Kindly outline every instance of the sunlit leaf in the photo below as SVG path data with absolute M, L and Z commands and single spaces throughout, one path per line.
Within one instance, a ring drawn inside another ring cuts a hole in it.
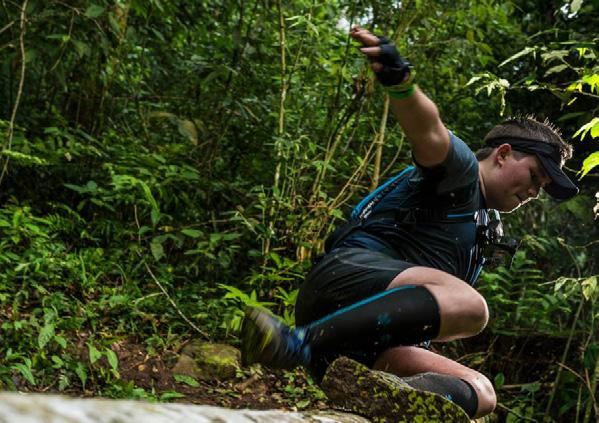
M 597 166 L 599 166 L 599 151 L 592 153 L 587 157 L 584 160 L 580 171 L 581 175 L 580 178 L 584 177 L 586 175 L 593 169 Z
M 89 353 L 89 359 L 91 364 L 93 364 L 99 360 L 102 356 L 101 352 L 97 350 L 93 344 L 89 343 L 88 345 Z
M 525 47 L 524 49 L 517 53 L 511 56 L 498 65 L 501 67 L 512 61 L 513 61 L 519 58 L 530 54 L 534 54 L 537 50 L 537 47 Z
M 597 278 L 598 277 L 594 276 L 584 280 L 581 284 L 582 286 L 582 291 L 583 295 L 586 300 L 589 300 L 594 297 L 597 292 Z
M 113 350 L 107 348 L 106 353 L 107 360 L 113 371 L 118 371 L 118 367 L 119 363 L 118 358 L 116 354 Z
M 187 375 L 178 374 L 174 374 L 173 376 L 176 381 L 182 383 L 186 384 L 192 387 L 199 387 L 200 385 L 198 381 L 192 377 L 191 377 Z

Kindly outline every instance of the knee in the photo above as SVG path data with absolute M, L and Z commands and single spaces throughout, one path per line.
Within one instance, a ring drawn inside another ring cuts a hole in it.
M 436 295 L 439 307 L 441 318 L 441 329 L 438 340 L 442 340 L 446 341 L 460 338 L 473 336 L 479 333 L 486 327 L 489 317 L 488 307 L 485 299 L 477 292 L 469 286 L 468 286 L 460 292 L 451 291 L 446 289 Z
M 465 317 L 469 323 L 469 331 L 472 336 L 481 332 L 487 325 L 489 318 L 489 312 L 487 302 L 480 294 L 477 293 L 471 296 L 468 301 L 468 307 L 464 308 Z
M 477 418 L 490 414 L 495 408 L 497 403 L 496 394 L 492 384 L 488 378 L 478 372 L 474 372 L 472 376 L 464 379 L 472 386 L 476 393 L 478 398 L 478 405 L 477 412 L 475 416 Z

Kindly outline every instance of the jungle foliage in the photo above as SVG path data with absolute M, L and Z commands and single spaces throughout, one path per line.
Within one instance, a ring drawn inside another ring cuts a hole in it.
M 347 34 L 355 22 L 391 37 L 418 70 L 418 83 L 438 105 L 447 126 L 477 149 L 486 131 L 504 116 L 531 113 L 554 120 L 576 149 L 568 168 L 580 178 L 581 195 L 561 205 L 546 197 L 505 218 L 509 232 L 524 240 L 511 266 L 486 270 L 477 286 L 487 298 L 492 312 L 490 326 L 480 338 L 443 346 L 445 352 L 491 376 L 498 389 L 501 418 L 507 421 L 592 421 L 597 418 L 599 233 L 595 219 L 599 152 L 599 90 L 598 5 L 592 1 L 390 0 L 356 1 L 279 0 L 197 1 L 136 0 L 0 1 L 0 237 L 0 386 L 5 389 L 56 390 L 131 397 L 141 394 L 120 380 L 118 359 L 110 347 L 115 341 L 134 337 L 156 355 L 195 335 L 235 343 L 244 304 L 263 304 L 292 323 L 296 291 L 326 236 L 365 193 L 410 163 L 410 149 L 399 127 L 388 114 L 388 101 Z

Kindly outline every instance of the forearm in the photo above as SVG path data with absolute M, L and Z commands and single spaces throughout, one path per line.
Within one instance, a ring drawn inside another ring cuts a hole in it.
M 412 146 L 414 157 L 418 164 L 427 167 L 434 166 L 443 162 L 449 149 L 450 141 L 448 132 L 441 120 L 436 106 L 418 87 L 413 85 L 414 74 L 411 64 L 402 58 L 396 48 L 386 39 L 375 36 L 365 29 L 355 26 L 351 32 L 351 36 L 362 44 L 360 51 L 370 58 L 372 68 L 380 82 L 389 90 L 394 114 L 398 120 Z
M 394 115 L 398 121 L 412 147 L 413 153 L 416 160 L 420 165 L 427 167 L 433 166 L 440 163 L 445 159 L 449 146 L 449 135 L 447 130 L 441 120 L 437 106 L 416 86 L 414 93 L 407 98 L 399 100 L 391 98 L 391 104 Z

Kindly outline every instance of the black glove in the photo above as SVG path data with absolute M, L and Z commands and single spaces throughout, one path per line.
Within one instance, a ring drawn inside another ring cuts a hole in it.
M 378 57 L 371 58 L 371 61 L 380 63 L 384 67 L 379 71 L 374 73 L 381 84 L 388 87 L 390 86 L 403 85 L 402 83 L 410 80 L 409 75 L 413 73 L 413 67 L 408 61 L 401 57 L 394 44 L 393 44 L 385 37 L 378 37 L 380 42 L 379 46 L 382 51 Z

